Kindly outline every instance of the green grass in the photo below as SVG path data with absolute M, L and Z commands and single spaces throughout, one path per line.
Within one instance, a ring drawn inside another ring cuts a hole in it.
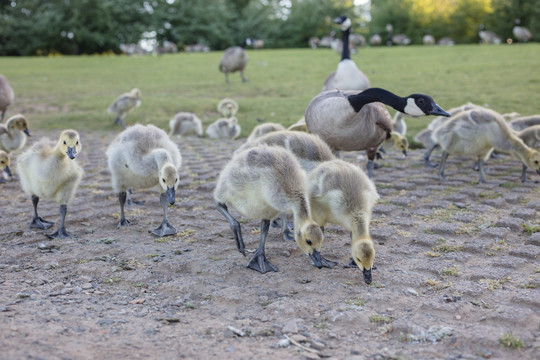
M 240 109 L 238 116 L 242 129 L 242 136 L 247 136 L 260 119 L 290 125 L 302 117 L 308 103 L 320 90 L 327 75 L 336 68 L 340 56 L 329 49 L 290 49 L 286 50 L 248 50 L 250 60 L 245 73 L 250 82 L 242 83 L 238 74 L 230 74 L 231 85 L 225 84 L 224 75 L 217 70 L 222 52 L 198 53 L 183 53 L 162 56 L 130 57 L 124 56 L 0 57 L 0 70 L 9 79 L 17 98 L 7 114 L 24 113 L 29 120 L 32 128 L 47 129 L 74 128 L 78 130 L 120 130 L 113 123 L 113 116 L 106 113 L 106 109 L 119 94 L 138 86 L 142 92 L 142 105 L 126 117 L 127 124 L 150 122 L 167 129 L 169 121 L 177 111 L 194 111 L 206 125 L 217 119 L 216 104 L 224 97 L 231 97 L 239 103 Z M 449 47 L 424 47 L 420 46 L 364 48 L 351 57 L 370 79 L 372 86 L 386 88 L 402 96 L 417 92 L 429 94 L 446 110 L 469 101 L 490 107 L 502 113 L 516 111 L 522 114 L 538 113 L 537 104 L 531 100 L 531 94 L 540 93 L 540 79 L 530 73 L 538 64 L 540 44 L 490 46 L 464 45 Z M 407 119 L 409 140 L 426 125 L 432 117 Z

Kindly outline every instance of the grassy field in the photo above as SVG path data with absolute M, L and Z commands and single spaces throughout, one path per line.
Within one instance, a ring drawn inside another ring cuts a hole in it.
M 178 111 L 196 112 L 205 126 L 217 119 L 216 104 L 224 97 L 234 98 L 241 108 L 238 115 L 243 137 L 248 135 L 259 119 L 290 125 L 302 117 L 307 104 L 320 90 L 327 75 L 336 68 L 340 56 L 330 49 L 295 49 L 290 50 L 248 50 L 250 60 L 245 73 L 250 82 L 242 83 L 238 74 L 230 74 L 231 84 L 227 85 L 217 67 L 223 52 L 197 53 L 182 53 L 171 55 L 138 57 L 116 56 L 44 57 L 20 58 L 0 57 L 0 72 L 8 78 L 16 94 L 15 104 L 8 110 L 8 115 L 23 113 L 29 120 L 32 128 L 53 129 L 70 127 L 80 130 L 120 130 L 113 123 L 113 116 L 105 112 L 117 95 L 138 86 L 142 92 L 142 105 L 126 117 L 127 124 L 150 122 L 168 130 L 168 121 Z M 442 108 L 448 109 L 469 101 L 492 108 L 502 113 L 515 111 L 526 115 L 540 112 L 540 44 L 491 46 L 465 45 L 450 47 L 425 47 L 421 46 L 364 48 L 352 57 L 357 64 L 368 76 L 373 86 L 386 88 L 402 96 L 417 92 L 431 95 Z M 424 127 L 432 117 L 408 119 L 409 139 Z

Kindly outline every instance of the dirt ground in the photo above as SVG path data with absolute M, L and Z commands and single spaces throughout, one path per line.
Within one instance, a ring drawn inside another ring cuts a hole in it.
M 435 170 L 422 166 L 423 150 L 410 150 L 406 160 L 398 153 L 387 154 L 373 177 L 382 198 L 374 210 L 371 232 L 377 251 L 372 285 L 365 284 L 360 270 L 343 267 L 350 259 L 349 234 L 338 226 L 328 226 L 322 254 L 340 264 L 332 269 L 317 269 L 294 243 L 283 241 L 277 228 L 270 231 L 266 256 L 280 271 L 263 275 L 245 267 L 252 253 L 244 257 L 237 250 L 227 221 L 216 210 L 211 196 L 218 173 L 243 140 L 229 141 L 190 138 L 177 140 L 183 156 L 182 179 L 175 205 L 169 209 L 169 219 L 179 232 L 175 237 L 157 238 L 147 232 L 160 224 L 162 215 L 157 189 L 134 191 L 133 199 L 146 201 L 146 205 L 128 207 L 125 216 L 135 224 L 118 230 L 119 206 L 111 185 L 104 152 L 116 133 L 82 132 L 82 150 L 77 160 L 85 169 L 84 179 L 68 209 L 66 228 L 75 236 L 73 240 L 49 240 L 43 235 L 51 231 L 28 229 L 33 207 L 16 180 L 0 185 L 0 359 L 122 359 L 147 358 L 172 359 L 305 359 L 496 359 L 540 359 L 540 231 L 540 192 L 538 183 L 520 184 L 521 163 L 507 157 L 490 160 L 487 166 L 487 184 L 480 184 L 471 159 L 449 158 L 445 183 L 440 183 Z M 253 252 L 259 241 L 259 220 L 241 220 L 247 249 Z M 58 205 L 44 198 L 38 207 L 43 218 L 59 223 Z M 56 139 L 59 132 L 34 132 L 30 144 L 43 135 Z M 342 157 L 357 163 L 357 154 L 349 153 Z M 529 170 L 529 180 L 540 180 L 539 176 Z M 502 338 L 510 342 L 509 347 L 499 343 Z

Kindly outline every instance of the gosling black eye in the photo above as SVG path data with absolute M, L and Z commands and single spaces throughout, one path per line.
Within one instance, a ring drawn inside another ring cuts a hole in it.
M 66 141 L 63 141 L 63 144 L 66 145 Z
M 79 145 L 79 141 L 78 142 L 77 140 L 76 145 Z
M 3 161 L 1 161 L 1 164 L 5 164 L 5 162 Z
M 307 244 L 311 246 L 312 245 L 312 241 L 308 239 L 307 241 L 306 239 Z
M 162 179 L 162 180 L 165 184 L 165 179 L 163 178 Z
M 175 181 L 175 183 L 178 182 L 178 178 L 176 178 Z
M 539 163 L 538 160 L 535 160 L 534 163 L 537 164 Z

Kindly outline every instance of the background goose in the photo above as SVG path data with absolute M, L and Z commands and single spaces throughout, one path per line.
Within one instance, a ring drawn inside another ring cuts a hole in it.
M 0 150 L 4 150 L 8 153 L 19 150 L 25 145 L 27 140 L 27 136 L 30 136 L 29 125 L 28 120 L 22 114 L 18 114 L 9 118 L 5 124 L 0 124 Z
M 518 133 L 517 136 L 528 146 L 536 150 L 536 151 L 540 151 L 540 125 L 533 125 L 533 126 L 526 128 Z M 527 167 L 524 163 L 522 166 L 522 171 L 521 180 L 523 183 L 526 182 L 526 173 Z
M 516 131 L 521 131 L 527 128 L 528 127 L 536 125 L 540 125 L 540 115 L 532 115 L 530 116 L 526 116 L 517 118 L 510 121 L 509 124 L 512 129 Z
M 126 128 L 125 119 L 126 114 L 133 110 L 141 105 L 141 92 L 138 88 L 133 88 L 130 92 L 121 94 L 110 106 L 108 109 L 108 112 L 116 115 L 115 124 L 121 124 L 124 129 Z
M 531 40 L 532 39 L 532 35 L 530 31 L 526 28 L 521 26 L 520 25 L 521 22 L 519 18 L 515 20 L 515 25 L 512 30 L 513 35 L 515 39 L 519 42 L 527 42 Z
M 213 123 L 208 126 L 206 130 L 206 134 L 211 138 L 216 139 L 235 139 L 239 136 L 241 132 L 241 128 L 236 117 L 229 118 L 221 118 L 217 120 Z
M 352 151 L 368 150 L 368 176 L 372 178 L 373 162 L 378 148 L 383 141 L 389 138 L 392 130 L 391 117 L 384 104 L 388 105 L 397 110 L 412 116 L 435 115 L 450 116 L 441 107 L 437 105 L 430 96 L 419 94 L 413 94 L 406 97 L 400 97 L 387 90 L 379 88 L 370 88 L 362 92 L 348 91 L 344 92 L 335 90 L 322 93 L 313 98 L 307 107 L 305 114 L 305 121 L 310 132 L 319 135 L 333 150 Z
M 496 34 L 493 31 L 485 30 L 485 26 L 486 25 L 482 24 L 479 26 L 479 30 L 478 35 L 480 39 L 480 42 L 484 44 L 500 44 L 501 42 L 501 38 Z
M 306 175 L 293 155 L 285 149 L 261 145 L 244 151 L 236 152 L 232 159 L 221 172 L 214 191 L 214 197 L 219 212 L 227 218 L 234 235 L 238 250 L 245 255 L 245 247 L 242 236 L 240 224 L 229 212 L 227 206 L 232 206 L 244 216 L 252 219 L 261 218 L 261 238 L 259 246 L 254 255 L 248 264 L 248 268 L 264 273 L 268 271 L 277 271 L 277 268 L 268 261 L 265 255 L 265 243 L 271 220 L 280 214 L 292 212 L 294 219 L 294 235 L 296 243 L 305 253 L 309 255 L 317 267 L 323 267 L 320 251 L 323 239 L 323 235 L 319 226 L 312 220 L 307 187 Z
M 245 47 L 250 40 L 244 40 L 240 46 L 236 46 L 227 48 L 224 53 L 221 59 L 219 66 L 219 70 L 225 74 L 226 83 L 230 84 L 228 74 L 234 72 L 239 71 L 243 83 L 248 81 L 244 76 L 244 71 L 249 59 Z
M 9 83 L 7 79 L 4 75 L 0 74 L 0 111 L 1 113 L 0 118 L 0 122 L 3 122 L 7 108 L 13 103 L 14 99 L 14 92 Z
M 361 71 L 358 68 L 354 61 L 350 58 L 349 41 L 349 37 L 351 25 L 351 20 L 345 16 L 340 16 L 333 21 L 336 23 L 341 25 L 343 44 L 341 61 L 338 64 L 337 70 L 331 73 L 327 78 L 322 89 L 323 91 L 336 89 L 345 90 L 363 90 L 370 87 L 369 81 L 366 75 Z
M 67 212 L 67 204 L 71 201 L 83 175 L 83 170 L 74 160 L 76 156 L 81 150 L 81 145 L 79 135 L 75 130 L 64 130 L 55 146 L 45 137 L 18 157 L 17 165 L 21 186 L 24 192 L 31 197 L 34 210 L 34 216 L 29 228 L 48 229 L 54 224 L 38 216 L 37 206 L 40 198 L 54 199 L 60 206 L 61 223 L 57 231 L 47 237 L 52 238 L 73 238 L 66 230 L 64 223 Z
M 217 110 L 223 117 L 228 118 L 235 116 L 239 109 L 237 102 L 233 100 L 228 98 L 224 98 L 219 102 L 217 106 Z
M 179 112 L 169 121 L 170 131 L 169 135 L 189 136 L 193 135 L 201 137 L 203 136 L 203 132 L 202 123 L 200 119 L 194 113 L 184 112 Z
M 120 133 L 107 149 L 108 165 L 112 175 L 112 183 L 114 191 L 117 192 L 120 204 L 121 216 L 118 227 L 130 225 L 129 221 L 125 218 L 124 207 L 127 196 L 126 191 L 131 188 L 138 189 L 159 186 L 161 190 L 160 201 L 164 213 L 163 220 L 160 226 L 150 232 L 159 237 L 178 233 L 169 222 L 167 216 L 167 203 L 173 205 L 175 201 L 175 194 L 179 184 L 179 171 L 182 160 L 178 146 L 172 142 L 164 131 L 152 125 L 145 126 L 138 124 L 132 126 Z
M 0 183 L 5 183 L 6 181 L 4 177 L 4 171 L 8 176 L 12 176 L 12 175 L 10 167 L 10 159 L 8 155 L 5 151 L 0 150 Z

